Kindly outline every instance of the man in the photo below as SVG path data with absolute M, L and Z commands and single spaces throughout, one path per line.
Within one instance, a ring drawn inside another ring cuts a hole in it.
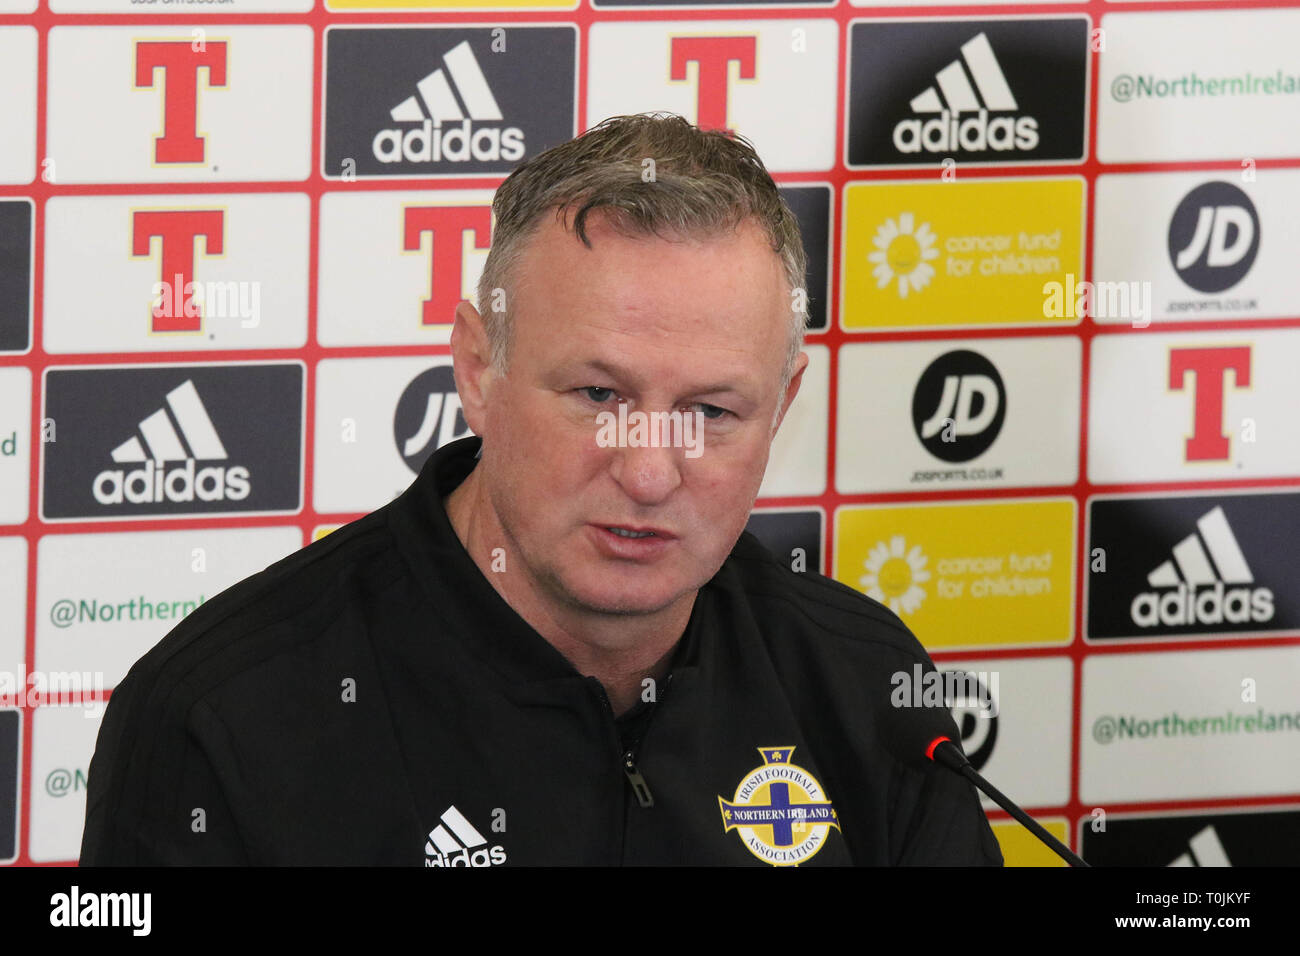
M 814 573 L 795 573 L 743 532 L 776 432 L 801 384 L 804 260 L 796 224 L 758 158 L 743 139 L 701 132 L 677 117 L 617 117 L 519 167 L 496 192 L 494 239 L 474 306 L 460 302 L 451 344 L 457 387 L 474 436 L 438 449 L 402 496 L 207 601 L 134 666 L 110 700 L 91 770 L 82 863 L 404 864 L 434 866 L 520 864 L 995 864 L 1003 861 L 973 790 L 960 777 L 895 757 L 881 723 L 894 674 L 934 666 L 902 622 L 874 601 Z M 637 415 L 669 426 L 656 439 L 609 423 Z

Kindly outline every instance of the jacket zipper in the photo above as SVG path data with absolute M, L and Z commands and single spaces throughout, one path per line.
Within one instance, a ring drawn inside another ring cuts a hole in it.
M 649 727 L 655 717 L 655 710 L 648 717 L 640 739 L 636 741 L 632 748 L 622 752 L 623 774 L 628 781 L 639 806 L 643 808 L 650 808 L 654 806 L 654 799 L 647 782 L 636 765 L 637 749 L 648 734 Z M 603 687 L 596 678 L 592 678 L 595 682 L 612 722 L 615 718 L 611 703 Z M 670 672 L 665 681 L 663 691 L 655 706 L 656 710 L 661 705 L 673 678 Z
M 633 792 L 637 799 L 639 805 L 643 808 L 649 808 L 654 806 L 653 797 L 644 778 L 636 767 L 634 751 L 630 750 L 624 754 L 624 772 L 632 787 Z

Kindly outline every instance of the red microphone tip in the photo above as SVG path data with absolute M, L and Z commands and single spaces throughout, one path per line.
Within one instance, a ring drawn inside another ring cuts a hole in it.
M 933 761 L 934 759 L 933 753 L 937 746 L 944 741 L 950 741 L 950 738 L 946 736 L 938 736 L 928 746 L 925 752 L 927 757 Z

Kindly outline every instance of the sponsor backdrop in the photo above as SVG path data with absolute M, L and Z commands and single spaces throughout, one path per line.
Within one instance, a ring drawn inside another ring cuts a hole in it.
M 136 658 L 212 595 L 400 493 L 436 447 L 467 434 L 447 349 L 455 302 L 471 295 L 492 239 L 491 194 L 511 168 L 612 114 L 664 109 L 752 139 L 798 215 L 809 257 L 809 370 L 774 450 L 750 528 L 797 571 L 821 571 L 891 606 L 934 654 L 971 759 L 1056 834 L 1099 865 L 1300 864 L 1300 288 L 1293 277 L 1300 252 L 1300 3 L 1293 0 L 1047 0 L 1043 2 L 754 0 L 0 0 L 0 569 L 0 862 L 69 864 L 78 856 L 88 765 L 104 702 Z M 1057 864 L 1001 812 L 985 804 L 1011 864 Z

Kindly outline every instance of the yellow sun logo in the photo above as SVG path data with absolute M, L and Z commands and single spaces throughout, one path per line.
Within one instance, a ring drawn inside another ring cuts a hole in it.
M 876 250 L 868 254 L 867 259 L 874 264 L 873 274 L 877 281 L 877 287 L 883 289 L 892 281 L 897 280 L 897 291 L 900 298 L 906 298 L 910 290 L 920 292 L 935 275 L 935 268 L 928 263 L 939 256 L 939 250 L 935 248 L 937 237 L 931 232 L 928 222 L 915 227 L 913 212 L 903 212 L 897 220 L 887 219 L 878 229 L 873 241 Z
M 898 615 L 915 612 L 928 594 L 920 585 L 928 581 L 931 576 L 925 565 L 929 562 L 918 544 L 908 550 L 903 535 L 895 535 L 887 542 L 878 542 L 871 550 L 865 564 L 868 573 L 860 577 L 859 581 L 867 595 L 885 604 Z

